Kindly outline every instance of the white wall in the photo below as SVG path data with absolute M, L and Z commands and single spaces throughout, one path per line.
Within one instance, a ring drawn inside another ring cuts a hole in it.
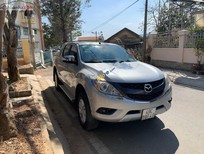
M 151 51 L 151 56 L 152 60 L 156 60 L 167 61 L 174 62 L 189 63 L 194 64 L 192 63 L 197 63 L 197 58 L 194 53 L 193 50 L 195 49 L 191 48 L 184 48 L 183 53 L 183 58 L 181 54 L 177 54 L 180 52 L 179 49 L 180 48 L 153 48 L 152 53 Z M 203 56 L 202 63 L 204 63 L 204 58 Z
M 185 42 L 187 34 L 188 36 L 188 31 L 184 30 L 178 32 L 179 38 L 179 47 L 177 48 L 152 48 L 151 57 L 152 60 L 168 61 L 171 62 L 185 63 L 194 64 L 192 63 L 197 63 L 197 56 L 195 56 L 194 49 L 192 48 L 184 48 L 186 41 Z M 154 42 L 154 40 L 156 37 L 156 33 L 152 34 L 151 33 L 149 40 L 150 45 L 153 46 Z M 204 63 L 204 55 L 202 61 L 201 63 Z

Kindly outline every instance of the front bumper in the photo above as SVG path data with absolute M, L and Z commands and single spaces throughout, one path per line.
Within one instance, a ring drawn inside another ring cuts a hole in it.
M 92 113 L 92 116 L 96 119 L 101 121 L 112 122 L 124 122 L 136 120 L 140 120 L 142 116 L 142 111 L 145 109 L 156 108 L 155 115 L 160 114 L 165 112 L 171 107 L 172 93 L 172 88 L 171 88 L 162 95 L 155 100 L 151 102 L 136 101 L 129 99 L 125 98 L 121 98 L 114 96 L 107 95 L 97 91 L 94 87 L 90 88 L 87 92 Z M 114 113 L 110 114 L 102 114 L 97 112 L 97 111 L 102 108 L 114 109 Z

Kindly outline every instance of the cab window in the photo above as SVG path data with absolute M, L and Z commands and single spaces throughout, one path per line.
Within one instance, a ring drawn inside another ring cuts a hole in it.
M 62 56 L 65 57 L 69 55 L 69 53 L 70 45 L 68 45 L 70 44 L 66 45 L 63 51 L 63 52 Z

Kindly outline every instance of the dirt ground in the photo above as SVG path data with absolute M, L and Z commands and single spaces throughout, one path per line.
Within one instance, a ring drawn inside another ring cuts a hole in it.
M 0 138 L 0 154 L 43 154 L 45 153 L 44 148 L 44 140 L 42 135 L 41 126 L 41 117 L 39 113 L 39 105 L 36 101 L 35 103 L 34 100 L 31 95 L 28 99 L 17 99 L 17 101 L 12 102 L 13 106 L 13 111 L 15 116 L 15 120 L 16 126 L 18 130 L 18 136 L 5 141 L 1 136 Z M 10 90 L 15 91 L 21 91 L 28 90 L 29 82 L 24 78 L 21 79 L 21 80 L 13 84 L 11 88 L 9 88 Z

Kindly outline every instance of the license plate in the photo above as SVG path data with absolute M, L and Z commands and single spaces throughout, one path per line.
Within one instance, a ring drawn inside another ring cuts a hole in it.
M 147 109 L 143 110 L 142 115 L 142 120 L 150 119 L 155 117 L 155 114 L 156 108 L 150 108 L 152 109 Z

